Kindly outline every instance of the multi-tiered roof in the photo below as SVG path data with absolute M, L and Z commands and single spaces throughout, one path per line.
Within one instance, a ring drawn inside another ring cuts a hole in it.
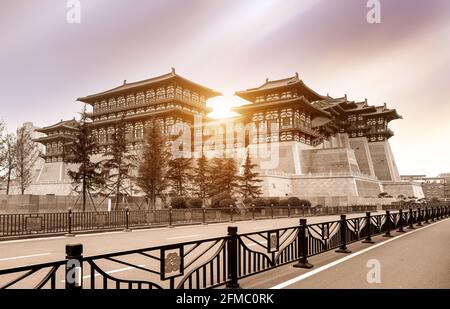
M 373 106 L 368 104 L 366 100 L 362 102 L 349 101 L 346 96 L 338 98 L 334 98 L 328 95 L 324 96 L 319 94 L 303 82 L 296 72 L 295 76 L 283 79 L 271 81 L 266 79 L 265 83 L 258 87 L 236 92 L 236 95 L 252 103 L 232 109 L 245 117 L 256 111 L 267 111 L 275 107 L 290 106 L 299 106 L 310 114 L 312 119 L 312 123 L 311 128 L 325 136 L 339 132 L 345 132 L 349 133 L 350 137 L 359 137 L 364 136 L 368 137 L 370 141 L 378 141 L 390 138 L 394 133 L 386 127 L 391 120 L 402 118 L 398 114 L 395 109 L 389 109 L 385 104 L 381 106 Z

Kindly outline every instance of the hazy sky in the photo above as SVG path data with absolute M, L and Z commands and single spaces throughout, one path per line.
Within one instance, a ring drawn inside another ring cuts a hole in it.
M 82 106 L 76 98 L 118 86 L 126 79 L 131 82 L 166 73 L 173 67 L 183 76 L 228 95 L 232 95 L 235 91 L 258 86 L 267 78 L 274 79 L 293 76 L 297 71 L 305 83 L 320 93 L 338 97 L 347 94 L 350 100 L 369 100 L 370 104 L 381 105 L 385 102 L 405 118 L 390 123 L 395 135 L 390 141 L 401 174 L 426 174 L 432 176 L 450 169 L 450 0 L 381 0 L 381 24 L 367 23 L 367 0 L 319 0 L 315 1 L 261 0 L 208 0 L 200 1 L 178 0 L 151 1 L 139 0 L 81 0 L 81 24 L 69 24 L 66 20 L 66 0 L 0 0 L 0 115 L 12 129 L 26 121 L 32 121 L 35 125 L 44 126 L 75 116 Z M 224 112 L 217 106 L 216 115 Z

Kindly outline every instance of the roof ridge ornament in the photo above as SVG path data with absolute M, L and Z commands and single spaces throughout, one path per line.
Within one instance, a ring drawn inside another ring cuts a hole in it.
M 127 80 L 126 79 L 123 81 L 123 85 L 126 85 L 127 84 Z
M 299 76 L 298 72 L 295 72 L 295 77 L 298 78 L 299 78 Z
M 174 67 L 171 67 L 171 72 L 172 74 L 176 74 L 176 71 Z
M 269 78 L 266 78 L 265 82 L 268 83 L 269 82 Z

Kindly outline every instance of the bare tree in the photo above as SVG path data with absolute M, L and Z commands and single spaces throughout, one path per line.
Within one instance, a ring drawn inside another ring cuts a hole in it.
M 3 166 L 4 179 L 6 182 L 6 194 L 9 195 L 11 185 L 11 181 L 14 176 L 15 169 L 16 165 L 16 139 L 14 135 L 12 134 L 7 134 L 6 138 L 5 139 L 5 158 Z
M 3 171 L 6 158 L 6 135 L 7 137 L 6 127 L 3 120 L 1 118 L 0 121 L 0 177 L 4 176 L 3 175 Z
M 20 127 L 17 131 L 17 136 L 14 149 L 15 157 L 15 176 L 17 180 L 20 191 L 22 195 L 24 194 L 26 189 L 29 187 L 33 180 L 33 168 L 39 156 L 39 152 L 37 144 L 32 140 L 31 133 L 28 129 L 24 127 Z

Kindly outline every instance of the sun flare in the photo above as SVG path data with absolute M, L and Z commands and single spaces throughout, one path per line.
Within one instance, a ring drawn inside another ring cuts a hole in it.
M 234 95 L 223 95 L 225 96 L 220 96 L 212 98 L 207 101 L 207 106 L 212 107 L 213 111 L 207 115 L 210 117 L 216 119 L 220 119 L 234 117 L 240 115 L 230 109 L 233 107 L 236 107 L 251 103 L 247 101 Z

